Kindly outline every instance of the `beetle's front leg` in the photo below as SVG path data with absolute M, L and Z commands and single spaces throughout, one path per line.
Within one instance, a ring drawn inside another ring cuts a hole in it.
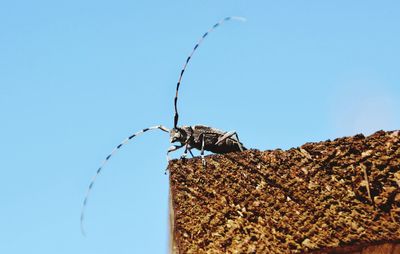
M 168 162 L 172 159 L 169 157 L 169 153 L 170 153 L 179 149 L 183 147 L 185 145 L 180 145 L 176 146 L 174 145 L 170 147 L 169 148 L 167 152 L 167 156 L 166 154 L 167 158 L 167 162 Z
M 168 169 L 168 167 L 169 161 L 172 159 L 169 157 L 169 153 L 170 153 L 179 149 L 183 147 L 185 145 L 180 145 L 176 146 L 174 145 L 170 147 L 169 148 L 167 152 L 166 159 L 167 157 L 167 168 L 165 170 L 165 175 Z

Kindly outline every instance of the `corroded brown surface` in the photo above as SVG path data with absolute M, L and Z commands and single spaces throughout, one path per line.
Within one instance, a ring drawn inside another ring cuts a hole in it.
M 207 169 L 202 168 L 200 159 L 175 160 L 170 163 L 170 183 L 174 213 L 174 241 L 180 253 L 298 253 L 309 251 L 316 253 L 328 253 L 341 247 L 362 246 L 387 242 L 400 243 L 400 131 L 392 132 L 380 131 L 368 137 L 360 135 L 316 143 L 308 143 L 300 147 L 285 151 L 281 150 L 265 151 L 250 150 L 240 153 L 207 156 Z

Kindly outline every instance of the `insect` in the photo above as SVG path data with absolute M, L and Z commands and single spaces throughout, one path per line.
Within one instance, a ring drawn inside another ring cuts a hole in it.
M 198 41 L 187 58 L 180 73 L 176 88 L 176 92 L 174 100 L 174 109 L 175 113 L 174 118 L 174 127 L 170 129 L 162 125 L 154 126 L 143 129 L 133 134 L 125 139 L 117 146 L 111 152 L 100 165 L 90 183 L 83 202 L 80 220 L 82 234 L 85 235 L 83 224 L 84 218 L 84 214 L 90 192 L 91 191 L 95 181 L 101 172 L 104 166 L 115 153 L 119 149 L 135 137 L 140 135 L 150 130 L 154 130 L 158 129 L 164 132 L 170 133 L 170 143 L 174 143 L 179 142 L 179 145 L 172 145 L 167 152 L 167 161 L 171 160 L 170 159 L 168 154 L 172 152 L 184 147 L 185 149 L 181 158 L 186 158 L 188 151 L 193 158 L 194 156 L 191 149 L 195 149 L 200 150 L 201 154 L 202 163 L 205 168 L 206 162 L 204 156 L 204 151 L 208 151 L 221 154 L 226 153 L 246 150 L 235 131 L 226 132 L 214 128 L 201 125 L 187 126 L 182 126 L 178 127 L 178 121 L 179 117 L 177 105 L 179 88 L 185 71 L 192 56 L 208 34 L 225 22 L 231 20 L 245 21 L 245 18 L 232 16 L 223 19 L 212 26 Z

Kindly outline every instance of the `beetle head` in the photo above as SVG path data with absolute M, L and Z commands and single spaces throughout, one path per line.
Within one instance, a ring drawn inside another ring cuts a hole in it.
M 184 129 L 178 128 L 174 128 L 170 130 L 170 143 L 179 142 L 184 143 L 186 141 L 187 135 L 186 131 Z

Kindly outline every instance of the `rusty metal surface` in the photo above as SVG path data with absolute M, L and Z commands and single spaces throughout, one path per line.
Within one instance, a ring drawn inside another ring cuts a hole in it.
M 387 242 L 398 243 L 400 239 L 400 131 L 389 132 L 380 131 L 368 137 L 360 135 L 316 143 L 308 143 L 300 147 L 287 150 L 260 151 L 254 150 L 223 155 L 207 156 L 207 168 L 203 170 L 200 159 L 174 160 L 169 164 L 174 228 L 173 233 L 175 244 L 181 253 L 300 253 L 304 252 L 323 253 L 347 253 L 328 251 L 351 246 L 367 246 Z

